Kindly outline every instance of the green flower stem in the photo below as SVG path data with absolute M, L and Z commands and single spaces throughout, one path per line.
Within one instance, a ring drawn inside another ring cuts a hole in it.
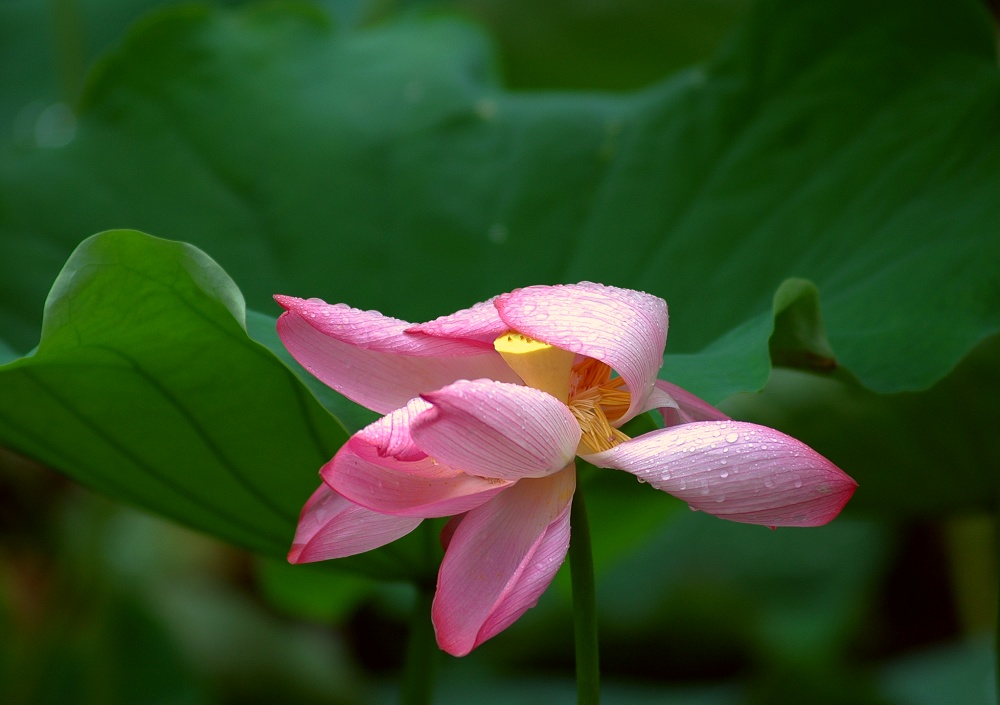
M 417 597 L 412 614 L 407 648 L 401 686 L 400 705 L 430 705 L 432 701 L 433 689 L 438 651 L 430 615 L 434 592 L 432 587 L 419 584 L 417 588 Z
M 569 549 L 574 615 L 575 649 L 578 705 L 597 705 L 600 700 L 600 685 L 599 652 L 594 573 L 590 533 L 582 487 L 578 484 L 571 505 L 571 539 Z

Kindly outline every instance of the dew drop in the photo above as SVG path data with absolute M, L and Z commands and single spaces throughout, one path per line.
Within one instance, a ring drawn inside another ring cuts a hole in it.
M 722 470 L 720 473 L 720 477 L 724 479 L 729 477 L 729 472 L 726 470 Z
M 800 488 L 804 485 L 803 484 L 801 479 L 796 479 L 794 482 L 794 487 L 796 488 Z
M 730 443 L 735 443 L 739 437 L 737 433 L 733 432 L 726 435 L 725 440 Z

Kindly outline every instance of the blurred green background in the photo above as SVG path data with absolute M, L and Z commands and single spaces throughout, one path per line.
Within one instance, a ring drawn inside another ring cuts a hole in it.
M 589 278 L 664 295 L 672 309 L 664 377 L 688 386 L 736 417 L 779 427 L 816 447 L 861 482 L 845 514 L 820 530 L 769 530 L 717 521 L 615 473 L 586 477 L 595 543 L 605 689 L 607 703 L 846 703 L 983 705 L 996 702 L 992 637 L 996 619 L 1000 341 L 1000 99 L 995 20 L 985 2 L 840 1 L 815 5 L 779 1 L 349 2 L 190 5 L 114 0 L 5 1 L 0 9 L 0 364 L 0 468 L 0 701 L 7 703 L 394 703 L 415 595 L 409 579 L 424 578 L 434 563 L 411 568 L 380 555 L 294 568 L 282 562 L 298 508 L 317 482 L 316 469 L 368 415 L 280 363 L 271 293 L 322 297 L 412 320 L 430 319 L 520 285 Z M 565 568 L 535 610 L 463 660 L 441 656 L 436 703 L 574 703 L 571 599 Z M 126 233 L 110 233 L 73 250 L 89 236 L 118 227 L 194 244 L 205 253 Z

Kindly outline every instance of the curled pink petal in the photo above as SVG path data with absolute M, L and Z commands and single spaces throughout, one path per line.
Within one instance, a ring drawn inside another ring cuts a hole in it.
M 733 521 L 774 526 L 817 526 L 832 521 L 853 494 L 857 483 L 828 460 L 801 442 L 770 428 L 738 421 L 689 422 L 651 432 L 603 452 L 582 457 L 597 466 L 621 469 L 689 503 L 691 507 Z
M 321 470 L 320 474 L 331 487 L 351 501 L 370 510 L 393 515 L 430 518 L 446 516 L 463 512 L 483 504 L 509 484 L 505 481 L 472 476 L 432 459 L 413 442 L 410 431 L 414 419 L 433 408 L 423 399 L 415 399 L 355 434 Z
M 369 445 L 382 457 L 390 457 L 403 461 L 421 460 L 427 456 L 415 443 L 410 433 L 411 423 L 419 414 L 430 409 L 431 405 L 420 397 L 408 401 L 406 405 L 391 412 L 357 432 L 351 440 Z
M 664 380 L 658 378 L 643 411 L 658 409 L 663 417 L 666 426 L 670 426 L 697 421 L 718 421 L 729 420 L 728 416 L 695 395 L 680 387 Z
M 579 284 L 551 286 L 531 286 L 497 297 L 496 305 L 500 315 L 510 328 L 544 342 L 606 363 L 624 379 L 632 396 L 629 410 L 615 425 L 620 425 L 634 416 L 645 406 L 661 366 L 666 339 L 668 317 L 666 303 L 660 298 L 636 291 L 585 282 Z
M 407 332 L 418 333 L 444 338 L 465 341 L 489 351 L 494 351 L 493 340 L 510 328 L 500 317 L 496 308 L 494 298 L 449 315 L 443 316 L 429 322 L 414 325 L 407 328 Z
M 418 446 L 440 462 L 480 477 L 514 480 L 526 477 L 539 477 L 559 471 L 573 460 L 581 435 L 580 426 L 566 405 L 548 394 L 533 388 L 485 380 L 459 382 L 423 396 L 433 407 L 418 416 L 412 424 L 411 433 Z
M 470 475 L 441 464 L 429 457 L 420 460 L 405 462 L 377 456 L 368 446 L 348 442 L 321 470 L 321 475 L 328 484 L 353 502 L 372 510 L 387 514 L 428 518 L 448 516 L 467 511 L 484 503 L 509 485 L 507 481 Z
M 563 562 L 568 548 L 570 503 L 575 487 L 575 468 L 569 466 L 563 471 L 547 477 L 521 480 L 485 505 L 468 513 L 454 529 L 439 574 L 432 615 L 439 646 L 452 655 L 461 656 L 509 626 L 537 602 Z
M 420 524 L 420 518 L 390 516 L 373 512 L 354 504 L 325 485 L 321 485 L 304 505 L 288 557 L 290 563 L 303 563 L 344 557 L 361 553 L 383 546 L 408 534 Z
M 419 394 L 437 389 L 458 379 L 485 377 L 516 383 L 520 380 L 493 350 L 466 341 L 405 332 L 412 324 L 371 311 L 361 311 L 342 304 L 330 305 L 318 299 L 304 300 L 286 296 L 275 296 L 276 301 L 286 309 L 277 321 L 277 331 L 285 347 L 308 371 L 326 384 L 354 401 L 380 413 L 387 413 L 404 405 Z

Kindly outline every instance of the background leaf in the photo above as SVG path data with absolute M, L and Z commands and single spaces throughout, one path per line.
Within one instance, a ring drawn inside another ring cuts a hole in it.
M 941 378 L 978 341 L 998 328 L 1000 241 L 998 103 L 1000 95 L 991 22 L 980 2 L 924 3 L 918 13 L 901 1 L 881 3 L 876 13 L 858 0 L 808 6 L 777 0 L 761 4 L 741 32 L 711 63 L 628 97 L 580 93 L 511 93 L 500 88 L 486 40 L 468 25 L 448 20 L 407 20 L 336 36 L 317 12 L 284 6 L 230 14 L 186 7 L 146 20 L 90 82 L 75 141 L 57 150 L 16 150 L 0 166 L 2 260 L 52 274 L 81 234 L 121 221 L 167 237 L 189 239 L 214 255 L 245 289 L 253 306 L 272 312 L 272 292 L 314 295 L 423 320 L 523 284 L 590 278 L 652 291 L 669 299 L 672 312 L 670 352 L 707 355 L 696 380 L 678 363 L 678 380 L 713 400 L 764 384 L 766 369 L 740 360 L 766 353 L 774 291 L 789 275 L 810 279 L 820 290 L 826 331 L 839 361 L 877 392 L 924 388 Z M 13 347 L 27 350 L 43 291 L 16 276 L 8 280 L 0 321 Z M 66 194 L 60 209 L 48 207 L 53 193 Z M 724 343 L 741 330 L 742 350 Z
M 257 551 L 281 557 L 287 552 L 300 507 L 318 484 L 316 472 L 347 437 L 343 430 L 281 362 L 247 336 L 243 326 L 243 302 L 239 290 L 214 262 L 191 245 L 160 240 L 132 231 L 108 231 L 82 243 L 57 279 L 47 305 L 41 343 L 35 354 L 0 368 L 0 437 L 3 443 L 110 495 L 166 515 Z

